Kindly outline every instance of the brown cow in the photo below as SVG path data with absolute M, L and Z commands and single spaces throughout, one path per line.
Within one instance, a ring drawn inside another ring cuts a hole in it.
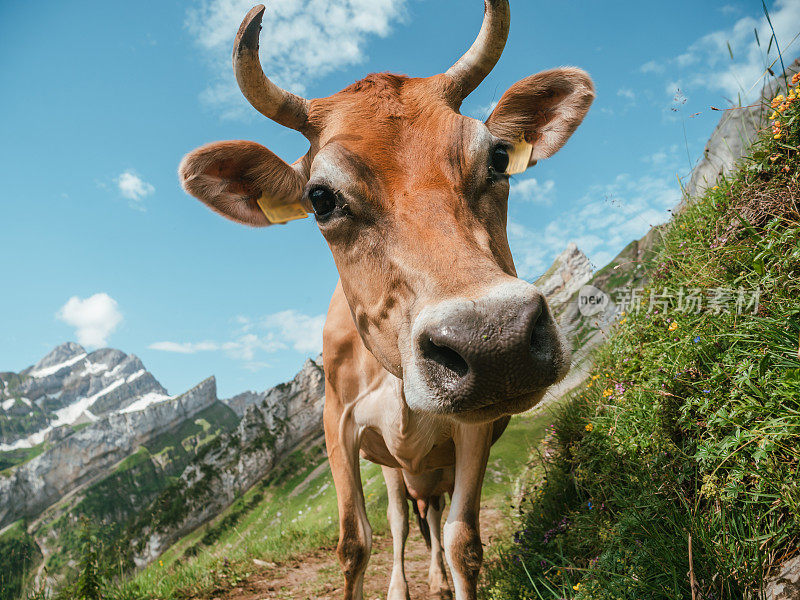
M 395 554 L 388 599 L 408 598 L 402 555 L 408 531 L 408 497 L 431 544 L 430 587 L 436 597 L 451 597 L 442 552 L 448 558 L 457 600 L 474 599 L 482 557 L 479 529 L 480 492 L 491 444 L 504 430 L 511 415 L 532 407 L 568 370 L 571 357 L 540 291 L 517 277 L 506 232 L 509 177 L 558 151 L 585 117 L 595 93 L 589 75 L 576 68 L 555 69 L 524 78 L 508 88 L 485 123 L 459 114 L 460 103 L 489 73 L 503 52 L 510 20 L 508 0 L 485 0 L 484 23 L 474 45 L 446 73 L 420 79 L 386 73 L 372 74 L 332 96 L 308 101 L 277 87 L 264 75 L 258 57 L 258 39 L 264 6 L 257 6 L 245 17 L 234 43 L 233 62 L 238 83 L 247 100 L 264 115 L 303 134 L 311 144 L 307 154 L 290 166 L 262 145 L 245 141 L 218 142 L 201 147 L 185 157 L 178 171 L 184 188 L 224 217 L 252 226 L 264 226 L 313 213 L 336 261 L 340 279 L 332 298 L 324 330 L 325 407 L 324 424 L 328 454 L 338 497 L 340 540 L 337 551 L 345 575 L 345 599 L 361 599 L 363 579 L 371 548 L 371 529 L 366 516 L 358 455 L 382 465 L 389 498 L 388 513 Z M 442 533 L 441 522 L 445 491 L 451 495 L 451 507 Z

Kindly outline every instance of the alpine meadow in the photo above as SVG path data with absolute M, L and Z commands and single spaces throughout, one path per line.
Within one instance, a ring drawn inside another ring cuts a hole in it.
M 195 0 L 118 5 L 91 1 L 0 6 L 2 167 L 4 290 L 0 301 L 0 600 L 800 600 L 800 0 L 653 4 L 479 0 L 276 0 L 254 5 L 246 0 Z

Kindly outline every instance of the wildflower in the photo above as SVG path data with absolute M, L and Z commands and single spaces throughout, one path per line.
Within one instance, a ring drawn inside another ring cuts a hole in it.
M 589 432 L 593 431 L 593 425 L 592 423 L 588 423 L 585 427 L 585 429 L 588 433 Z
M 710 390 L 708 389 L 702 389 L 703 393 L 708 394 L 710 393 Z
M 797 85 L 798 82 L 800 82 L 800 73 L 795 73 L 792 78 L 791 81 L 791 85 Z
M 581 585 L 582 584 L 578 583 L 573 586 L 573 590 L 578 591 L 580 590 Z
M 163 567 L 163 560 L 159 560 L 159 565 Z
M 678 328 L 678 324 L 677 321 L 673 321 L 669 326 L 668 329 L 669 331 L 673 331 Z
M 592 381 L 593 381 L 597 380 L 600 376 L 601 375 L 597 374 L 592 376 Z
M 613 391 L 609 388 L 608 388 L 604 390 L 602 394 L 605 399 L 613 394 Z
M 712 190 L 717 190 L 720 188 L 718 187 L 720 186 L 716 185 L 714 186 L 713 186 Z
M 693 343 L 699 343 L 702 337 L 698 336 L 693 339 Z
M 769 120 L 774 120 L 778 118 L 778 114 L 775 110 L 769 118 Z
M 590 510 L 593 509 L 593 503 L 590 501 L 588 501 L 587 505 Z

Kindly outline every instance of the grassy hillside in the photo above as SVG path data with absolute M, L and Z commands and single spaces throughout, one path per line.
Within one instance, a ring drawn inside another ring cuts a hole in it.
M 597 352 L 591 378 L 563 404 L 544 444 L 547 460 L 530 481 L 513 540 L 495 551 L 484 593 L 490 599 L 568 598 L 587 599 L 730 599 L 755 598 L 780 562 L 797 554 L 800 541 L 800 361 L 797 354 L 800 331 L 800 185 L 798 181 L 800 129 L 797 93 L 775 99 L 771 130 L 766 131 L 741 169 L 676 215 L 656 249 L 656 257 L 647 264 L 648 282 L 639 301 L 622 314 L 607 343 Z
M 320 441 L 293 454 L 266 479 L 244 494 L 220 516 L 181 540 L 151 565 L 130 578 L 121 577 L 112 569 L 105 570 L 104 597 L 112 600 L 179 599 L 197 597 L 213 597 L 215 591 L 229 589 L 254 572 L 268 570 L 270 564 L 320 548 L 334 548 L 338 537 L 336 497 L 329 468 Z M 542 413 L 515 417 L 504 435 L 493 447 L 484 486 L 484 501 L 498 507 L 508 506 L 515 482 L 528 466 L 530 453 L 543 438 L 551 413 Z M 380 467 L 362 460 L 362 475 L 370 521 L 376 533 L 386 533 L 386 492 Z M 65 600 L 75 593 L 70 585 L 56 598 Z M 341 577 L 338 572 L 331 572 L 331 578 Z
M 18 521 L 5 529 L 0 535 L 0 554 L 3 558 L 0 570 L 0 600 L 12 600 L 20 595 L 32 569 L 41 563 L 42 556 L 35 541 L 27 532 L 24 521 Z
M 31 525 L 25 526 L 20 522 L 0 536 L 0 574 L 13 573 L 20 583 L 31 578 L 34 570 L 44 561 L 44 569 L 50 579 L 70 581 L 78 568 L 83 555 L 87 534 L 95 541 L 100 553 L 97 567 L 108 572 L 132 566 L 126 541 L 129 526 L 154 498 L 167 489 L 201 448 L 238 424 L 238 419 L 231 409 L 220 402 L 216 402 L 176 427 L 149 441 L 116 465 L 111 471 L 49 509 Z M 12 600 L 20 596 L 20 587 L 0 584 L 0 600 Z M 2 551 L 8 545 L 11 550 Z

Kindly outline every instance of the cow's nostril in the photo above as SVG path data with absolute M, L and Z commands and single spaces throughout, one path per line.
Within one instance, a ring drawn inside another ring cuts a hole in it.
M 437 344 L 427 337 L 422 346 L 422 354 L 428 359 L 440 365 L 453 372 L 460 378 L 465 376 L 469 370 L 468 364 L 458 352 L 447 346 Z
M 542 324 L 544 312 L 540 303 L 535 310 L 531 312 L 531 321 L 529 327 L 530 332 L 529 345 L 530 352 L 535 354 L 543 349 L 543 345 L 549 343 L 546 335 L 543 329 Z

